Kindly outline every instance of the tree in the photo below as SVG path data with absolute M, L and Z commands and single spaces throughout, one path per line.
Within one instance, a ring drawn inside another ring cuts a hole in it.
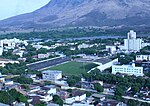
M 73 86 L 81 80 L 79 76 L 71 76 L 67 78 L 67 83 L 70 85 L 68 86 Z
M 87 97 L 89 97 L 93 94 L 91 92 L 87 91 L 85 92 Z
M 137 106 L 138 104 L 138 102 L 134 100 L 130 99 L 129 99 L 127 103 L 128 106 Z
M 54 95 L 53 98 L 53 102 L 61 106 L 63 106 L 63 101 L 58 95 Z
M 8 93 L 4 91 L 0 91 L 0 102 L 2 103 L 9 104 L 10 100 Z
M 95 83 L 94 85 L 94 89 L 98 91 L 99 92 L 103 92 L 104 90 L 104 89 L 99 83 Z
M 150 104 L 145 102 L 142 102 L 140 106 L 150 106 Z
M 17 76 L 19 77 L 14 77 L 13 80 L 15 82 L 17 82 L 21 84 L 32 84 L 33 82 L 34 81 L 30 78 L 27 78 L 23 76 Z
M 134 96 L 134 94 L 135 94 L 139 91 L 139 87 L 134 85 L 131 90 L 132 90 Z
M 123 91 L 122 87 L 117 86 L 116 90 L 115 91 L 115 95 L 122 96 L 125 94 L 124 89 Z

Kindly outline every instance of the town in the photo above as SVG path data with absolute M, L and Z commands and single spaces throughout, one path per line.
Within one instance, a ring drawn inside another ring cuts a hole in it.
M 68 39 L 64 40 L 42 39 L 31 39 L 23 40 L 15 38 L 13 39 L 0 39 L 0 44 L 0 106 L 150 106 L 150 41 L 150 37 L 140 37 L 135 31 L 131 30 L 127 34 L 126 38 L 103 38 L 72 40 Z

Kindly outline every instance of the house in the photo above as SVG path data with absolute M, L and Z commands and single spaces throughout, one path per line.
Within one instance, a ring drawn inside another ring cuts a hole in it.
M 52 94 L 55 95 L 57 91 L 56 92 L 56 87 L 53 85 L 48 85 L 40 88 L 42 89 L 39 91 L 43 91 L 48 94 Z
M 0 102 L 0 106 L 9 106 L 9 105 L 1 103 Z
M 150 55 L 137 55 L 136 57 L 136 61 L 145 61 L 143 60 L 147 61 L 150 61 Z
M 15 102 L 14 101 L 13 106 L 26 106 L 26 104 L 21 102 L 22 103 Z
M 115 100 L 108 99 L 101 102 L 101 104 L 103 106 L 128 106 L 122 102 L 119 102 Z
M 2 76 L 0 76 L 0 83 L 4 83 L 5 82 L 5 78 Z
M 73 104 L 75 102 L 80 102 L 86 100 L 86 93 L 83 91 L 76 90 L 72 92 L 72 97 L 70 98 L 65 99 L 65 103 L 68 104 Z
M 93 94 L 90 96 L 96 99 L 100 99 L 98 100 L 103 101 L 105 100 L 105 95 L 98 94 L 94 93 L 96 94 Z
M 12 64 L 16 63 L 19 64 L 19 61 L 17 61 L 6 59 L 0 58 L 0 65 L 1 67 L 5 67 L 7 65 L 5 64 L 11 63 Z
M 51 55 L 48 53 L 46 54 L 38 54 L 37 58 L 38 56 L 38 60 L 39 59 L 47 58 Z
M 19 55 L 17 56 L 23 57 L 24 51 L 22 50 L 17 49 L 13 50 L 12 54 Z
M 30 93 L 39 91 L 41 88 L 40 86 L 34 85 L 29 85 Z
M 54 81 L 58 80 L 62 78 L 62 71 L 52 70 L 45 70 L 47 71 L 43 71 L 42 74 L 43 80 L 47 80 Z

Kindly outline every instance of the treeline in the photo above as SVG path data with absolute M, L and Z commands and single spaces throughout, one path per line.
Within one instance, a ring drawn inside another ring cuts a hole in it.
M 69 38 L 84 37 L 102 36 L 104 35 L 105 37 L 105 35 L 108 36 L 116 35 L 118 36 L 122 36 L 126 35 L 126 31 L 121 31 L 113 29 L 109 29 L 105 30 L 99 28 L 95 29 L 97 28 L 75 28 L 71 29 L 65 28 L 67 29 L 58 30 L 60 29 L 56 30 L 51 30 L 43 32 L 36 32 L 35 30 L 31 32 L 27 33 L 15 33 L 17 32 L 6 34 L 2 34 L 0 37 L 0 39 L 3 39 L 8 38 L 8 39 L 12 38 L 16 37 L 14 38 L 25 39 L 32 39 L 36 38 L 45 39 L 62 39 Z

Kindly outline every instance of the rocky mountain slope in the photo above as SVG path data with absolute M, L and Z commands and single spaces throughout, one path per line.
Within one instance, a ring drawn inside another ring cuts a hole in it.
M 150 0 L 51 0 L 48 4 L 41 8 L 31 13 L 21 15 L 10 18 L 0 21 L 0 28 L 9 29 L 31 29 L 29 28 L 41 29 L 58 27 L 67 26 L 101 26 L 99 27 L 106 26 L 133 26 L 135 25 L 150 26 Z

